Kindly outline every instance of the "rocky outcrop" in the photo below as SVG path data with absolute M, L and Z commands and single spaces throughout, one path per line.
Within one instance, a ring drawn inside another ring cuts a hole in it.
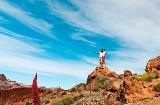
M 17 81 L 12 81 L 8 80 L 4 74 L 0 74 L 0 90 L 8 90 L 16 88 L 21 88 L 26 86 L 26 87 L 28 86 L 24 85 L 22 86 L 21 84 L 17 83 L 15 82 Z
M 127 70 L 124 70 L 124 75 L 125 77 L 129 76 L 133 76 L 132 75 L 131 71 Z
M 124 98 L 125 96 L 126 102 L 127 103 L 129 103 L 145 99 L 150 98 L 154 96 L 155 96 L 156 92 L 154 90 L 153 86 L 151 82 L 147 82 L 135 80 L 130 80 L 129 78 L 125 78 L 124 81 L 124 86 L 121 90 L 123 94 Z
M 145 72 L 146 71 L 147 72 L 151 72 L 156 71 L 160 72 L 160 56 L 157 57 L 149 60 L 146 66 Z
M 87 81 L 87 85 L 92 83 L 93 80 L 98 76 L 107 76 L 112 77 L 113 76 L 117 77 L 119 76 L 115 73 L 111 71 L 106 67 L 97 66 L 95 70 L 88 76 Z
M 0 74 L 0 80 L 2 81 L 6 81 L 7 80 L 4 74 Z

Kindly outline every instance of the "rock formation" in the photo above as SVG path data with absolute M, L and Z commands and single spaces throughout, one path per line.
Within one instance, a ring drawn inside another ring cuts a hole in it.
M 9 90 L 15 88 L 21 88 L 26 86 L 27 87 L 26 85 L 22 85 L 18 83 L 15 82 L 17 81 L 12 81 L 8 80 L 4 74 L 0 74 L 0 90 Z
M 156 71 L 160 72 L 160 56 L 157 57 L 149 60 L 146 66 L 145 72 L 146 71 L 147 72 L 151 72 Z
M 7 80 L 4 74 L 0 74 L 0 80 L 2 81 L 6 81 Z
M 128 70 L 124 70 L 124 74 L 117 74 L 113 71 L 109 70 L 107 67 L 103 67 L 97 66 L 94 71 L 90 74 L 88 76 L 86 83 L 81 83 L 77 85 L 70 89 L 66 90 L 60 89 L 60 91 L 56 91 L 61 87 L 53 89 L 52 91 L 48 91 L 46 90 L 45 94 L 41 93 L 40 96 L 43 97 L 48 96 L 52 96 L 52 99 L 48 100 L 45 102 L 42 104 L 46 105 L 47 101 L 47 105 L 49 105 L 54 104 L 50 102 L 55 102 L 58 100 L 68 97 L 67 99 L 71 99 L 73 98 L 75 100 L 69 101 L 66 102 L 70 102 L 74 101 L 72 105 L 77 105 L 88 104 L 93 105 L 101 103 L 101 105 L 106 105 L 104 104 L 111 105 L 159 105 L 160 103 L 160 92 L 156 91 L 155 87 L 158 83 L 159 84 L 157 88 L 159 88 L 160 91 L 160 56 L 157 56 L 159 57 L 149 60 L 146 66 L 146 72 L 144 76 L 142 75 L 132 74 L 132 72 Z M 16 81 L 11 81 L 6 78 L 4 74 L 0 74 L 0 103 L 2 99 L 5 104 L 6 104 L 3 97 L 4 95 L 3 93 L 1 97 L 1 93 L 3 92 L 15 90 L 11 88 L 21 89 L 22 88 L 16 88 L 18 87 L 22 87 L 22 85 L 15 82 Z M 144 77 L 145 78 L 148 78 L 150 75 L 151 73 L 151 77 L 149 81 L 145 81 Z M 6 97 L 5 100 L 9 96 L 4 96 Z M 12 94 L 9 95 L 12 96 Z M 139 79 L 142 78 L 144 79 Z

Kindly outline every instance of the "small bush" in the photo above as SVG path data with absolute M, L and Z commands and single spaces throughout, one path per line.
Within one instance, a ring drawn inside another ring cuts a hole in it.
M 111 82 L 111 80 L 106 77 L 102 76 L 98 76 L 95 78 L 95 82 L 98 84 L 99 88 L 103 89 L 107 87 Z
M 137 76 L 137 80 L 144 81 L 151 81 L 151 79 L 155 79 L 156 78 L 156 74 L 153 72 L 149 73 L 147 73 L 143 74 L 138 77 Z
M 56 98 L 56 96 L 52 95 L 51 94 L 50 99 Z
M 52 104 L 53 105 L 70 105 L 74 102 L 73 101 L 71 97 L 67 97 L 59 101 Z
M 80 94 L 80 95 L 75 96 L 74 95 L 73 100 L 76 101 L 82 98 L 83 96 L 84 98 L 84 94 Z
M 26 102 L 25 105 L 32 105 L 32 102 Z
M 83 96 L 84 98 L 84 94 L 82 94 L 72 97 L 67 97 L 63 99 L 52 104 L 53 105 L 70 105 L 74 103 L 76 101 L 82 98 Z
M 50 99 L 56 98 L 55 93 L 52 93 L 48 94 L 42 97 L 41 102 L 44 103 Z
M 71 88 L 70 92 L 75 92 L 77 90 L 74 88 L 75 87 Z
M 137 76 L 133 76 L 129 78 L 131 79 L 129 80 L 137 80 Z
M 160 91 L 160 83 L 159 83 L 154 86 L 154 90 L 158 91 L 159 93 Z

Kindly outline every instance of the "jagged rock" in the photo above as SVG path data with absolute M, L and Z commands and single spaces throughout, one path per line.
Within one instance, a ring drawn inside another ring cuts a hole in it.
M 129 76 L 133 76 L 132 75 L 131 71 L 127 70 L 124 70 L 124 75 L 125 77 Z
M 157 57 L 149 60 L 146 66 L 145 72 L 146 71 L 147 72 L 151 72 L 156 71 L 160 72 L 160 56 Z
M 112 81 L 111 84 L 109 84 L 106 88 L 107 91 L 118 91 L 120 88 L 122 82 L 119 80 L 114 80 L 116 81 Z
M 7 80 L 4 74 L 0 74 L 0 80 L 5 81 Z
M 76 89 L 74 90 L 83 91 L 86 89 L 86 84 L 82 83 L 79 84 L 74 87 Z
M 110 73 L 112 72 L 106 67 L 103 67 L 97 66 L 95 70 L 88 76 L 87 81 L 87 85 L 91 83 L 92 83 L 93 80 L 98 76 L 106 76 Z
M 127 103 L 129 103 L 141 100 L 148 98 L 150 98 L 154 96 L 155 96 L 156 91 L 155 93 L 153 86 L 151 82 L 147 82 L 134 80 L 130 80 L 129 78 L 125 78 L 124 81 L 124 87 L 122 88 L 122 92 L 125 98 Z
M 18 83 L 15 82 L 17 81 L 14 81 L 8 80 L 4 74 L 0 74 L 0 90 L 9 90 L 14 88 L 18 88 L 27 87 L 26 85 L 22 85 Z
M 21 86 L 17 83 L 13 83 L 15 84 L 12 84 L 10 88 L 12 89 L 15 88 L 20 88 Z

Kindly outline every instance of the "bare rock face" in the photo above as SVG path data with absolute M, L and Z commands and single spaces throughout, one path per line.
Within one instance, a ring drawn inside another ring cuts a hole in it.
M 106 76 L 110 74 L 111 72 L 107 67 L 103 67 L 97 66 L 95 70 L 88 76 L 87 81 L 87 85 L 91 83 L 92 83 L 93 80 L 98 76 Z
M 155 96 L 156 92 L 155 92 L 153 87 L 152 82 L 147 82 L 135 80 L 130 80 L 129 78 L 125 78 L 124 81 L 124 87 L 121 89 L 124 96 L 126 100 L 126 103 L 131 103 L 137 101 L 139 101 L 145 99 L 150 98 L 154 96 Z
M 118 91 L 120 88 L 121 84 L 121 80 L 118 79 L 113 81 L 112 80 L 111 84 L 109 84 L 106 88 L 107 91 Z
M 147 72 L 151 72 L 156 71 L 160 72 L 160 56 L 157 57 L 149 60 L 146 66 L 145 72 L 146 71 Z
M 4 74 L 0 74 L 0 80 L 5 81 L 7 80 Z
M 0 90 L 9 90 L 15 88 L 19 88 L 24 87 L 26 86 L 22 86 L 18 83 L 15 82 L 17 81 L 12 81 L 8 80 L 4 74 L 0 74 Z
M 129 76 L 133 76 L 132 75 L 131 71 L 127 70 L 124 70 L 124 75 L 125 77 Z
M 86 84 L 82 83 L 79 84 L 74 87 L 76 89 L 74 90 L 84 91 L 86 88 Z

